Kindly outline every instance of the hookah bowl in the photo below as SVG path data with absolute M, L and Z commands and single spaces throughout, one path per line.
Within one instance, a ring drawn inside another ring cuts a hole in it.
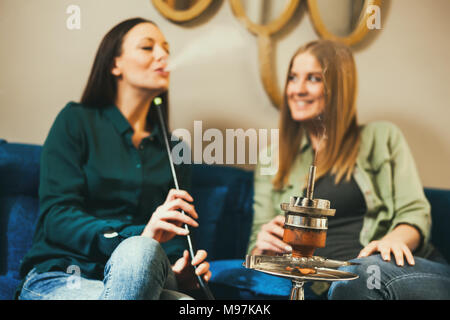
M 342 266 L 355 265 L 356 263 L 334 260 L 313 256 L 315 249 L 325 247 L 329 216 L 334 216 L 336 209 L 330 209 L 330 201 L 322 199 L 313 199 L 314 183 L 316 170 L 316 166 L 310 166 L 306 197 L 291 197 L 289 203 L 283 203 L 279 206 L 285 213 L 285 219 L 283 241 L 289 244 L 292 248 L 292 253 L 281 256 L 247 255 L 243 267 L 290 279 L 293 285 L 291 291 L 290 300 L 304 300 L 304 291 L 303 286 L 305 281 L 334 281 L 353 280 L 359 277 L 355 274 L 334 269 Z

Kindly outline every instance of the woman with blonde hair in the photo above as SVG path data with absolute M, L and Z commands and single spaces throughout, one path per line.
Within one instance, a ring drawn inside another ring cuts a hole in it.
M 280 111 L 280 130 L 279 153 L 273 155 L 278 162 L 278 171 L 275 176 L 259 175 L 259 167 L 255 172 L 254 218 L 249 247 L 249 254 L 282 254 L 291 252 L 292 248 L 282 240 L 283 234 L 284 217 L 279 206 L 283 202 L 288 202 L 290 196 L 301 194 L 305 187 L 309 168 L 313 160 L 317 167 L 315 197 L 330 200 L 332 207 L 336 209 L 335 217 L 329 217 L 326 246 L 315 251 L 314 255 L 341 260 L 357 259 L 360 265 L 344 268 L 359 275 L 357 280 L 334 283 L 328 291 L 328 299 L 401 299 L 450 298 L 450 269 L 444 260 L 429 242 L 431 223 L 430 206 L 425 196 L 411 152 L 400 130 L 390 122 L 375 122 L 364 125 L 358 125 L 356 107 L 357 85 L 357 73 L 352 51 L 345 45 L 335 41 L 321 40 L 307 43 L 296 52 L 291 60 L 284 93 L 285 102 Z M 366 273 L 369 265 L 379 267 L 381 274 L 379 287 L 375 290 L 367 284 L 371 273 Z

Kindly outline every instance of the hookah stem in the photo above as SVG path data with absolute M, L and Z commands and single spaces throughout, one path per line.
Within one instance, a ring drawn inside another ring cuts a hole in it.
M 161 108 L 157 104 L 156 106 L 160 122 L 161 124 L 161 128 L 163 133 L 171 170 L 176 190 L 179 190 L 179 186 L 174 166 L 171 152 L 167 134 L 166 128 L 162 114 Z M 199 284 L 203 290 L 204 293 L 209 300 L 214 300 L 214 297 L 206 283 L 204 283 L 202 277 L 196 274 L 197 279 Z M 195 255 L 189 229 L 188 225 L 184 223 L 184 227 L 189 233 L 186 237 L 187 237 L 188 246 L 191 258 L 192 260 Z M 197 266 L 193 266 L 196 271 Z M 182 214 L 186 214 L 185 213 L 182 209 Z
M 312 200 L 314 195 L 314 183 L 316 179 L 316 172 L 317 166 L 316 168 L 317 154 L 317 149 L 315 153 L 314 152 L 314 157 L 312 165 L 309 168 L 308 180 L 308 184 L 306 187 L 306 198 Z
M 307 187 L 306 192 L 306 198 L 313 200 L 314 189 L 316 172 L 316 167 L 314 163 L 312 166 L 311 164 L 309 171 Z
M 319 140 L 318 145 L 314 151 L 313 160 L 313 162 L 309 170 L 308 180 L 306 194 L 306 198 L 313 200 L 316 173 L 318 153 L 320 149 L 320 145 L 325 138 L 326 140 L 325 127 L 323 124 L 323 120 L 320 115 L 318 118 L 319 124 L 321 124 L 323 132 L 322 132 Z M 321 132 L 316 126 L 313 131 L 316 132 Z M 313 122 L 313 126 L 317 123 Z

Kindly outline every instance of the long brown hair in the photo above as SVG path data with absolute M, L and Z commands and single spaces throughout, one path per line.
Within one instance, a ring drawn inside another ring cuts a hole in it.
M 280 130 L 279 153 L 279 169 L 273 181 L 274 189 L 281 189 L 287 184 L 290 171 L 298 154 L 298 149 L 306 132 L 304 123 L 292 119 L 287 99 L 286 90 L 294 60 L 298 55 L 307 52 L 314 56 L 322 68 L 325 91 L 325 107 L 322 119 L 322 124 L 326 133 L 326 144 L 322 152 L 321 159 L 317 165 L 316 179 L 330 172 L 335 175 L 335 182 L 339 183 L 344 176 L 346 180 L 350 180 L 356 161 L 359 149 L 360 137 L 356 111 L 357 79 L 355 62 L 350 48 L 339 42 L 327 40 L 319 40 L 310 42 L 299 48 L 290 61 L 284 92 L 284 102 L 281 107 L 279 126 Z
M 111 72 L 114 65 L 114 59 L 122 54 L 122 46 L 124 38 L 128 32 L 135 26 L 142 23 L 150 23 L 156 26 L 154 22 L 144 18 L 136 17 L 121 22 L 112 28 L 104 37 L 101 42 L 97 51 L 89 77 L 80 102 L 88 107 L 97 108 L 102 108 L 114 104 L 117 93 L 117 79 Z M 168 129 L 168 93 L 167 91 L 159 95 L 163 100 L 161 106 L 166 127 Z M 152 105 L 149 110 L 147 117 L 147 126 L 153 126 L 158 120 L 157 110 L 153 105 L 153 100 Z

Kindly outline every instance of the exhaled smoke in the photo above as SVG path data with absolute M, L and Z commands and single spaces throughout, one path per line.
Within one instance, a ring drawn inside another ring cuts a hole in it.
M 232 24 L 231 26 L 219 25 L 213 27 L 199 37 L 189 42 L 187 46 L 182 49 L 180 54 L 175 57 L 170 59 L 167 69 L 169 71 L 173 71 L 181 66 L 199 62 L 212 57 L 217 58 L 218 55 L 233 52 L 239 52 L 247 43 L 248 45 L 250 39 L 246 37 L 243 33 L 238 31 L 239 29 Z

